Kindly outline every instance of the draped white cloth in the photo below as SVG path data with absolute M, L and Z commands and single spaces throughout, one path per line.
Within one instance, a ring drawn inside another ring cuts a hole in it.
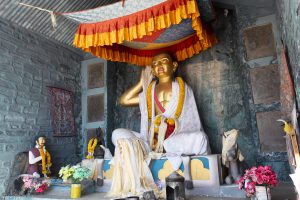
M 150 170 L 146 161 L 146 158 L 149 152 L 143 141 L 139 139 L 131 132 L 125 129 L 121 129 L 114 134 L 113 140 L 116 146 L 115 150 L 114 165 L 114 169 L 111 188 L 107 196 L 114 197 L 125 197 L 135 195 L 142 195 L 144 192 L 152 190 L 158 195 L 158 190 L 155 184 Z M 126 138 L 119 138 L 123 135 Z

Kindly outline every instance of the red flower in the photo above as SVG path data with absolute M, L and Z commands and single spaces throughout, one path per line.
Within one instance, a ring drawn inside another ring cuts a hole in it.
M 45 191 L 41 188 L 39 188 L 35 190 L 37 193 L 41 193 Z
M 34 191 L 38 192 L 36 193 L 41 193 L 45 191 L 45 189 L 46 191 L 48 187 L 47 184 L 43 183 L 45 184 L 40 185 L 40 187 Z

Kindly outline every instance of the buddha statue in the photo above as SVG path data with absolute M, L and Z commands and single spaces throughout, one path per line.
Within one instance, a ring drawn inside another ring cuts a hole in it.
M 85 153 L 87 154 L 86 157 L 88 159 L 102 159 L 104 158 L 104 154 L 103 145 L 105 144 L 104 141 L 103 137 L 103 133 L 100 127 L 98 128 L 96 128 L 94 136 L 89 139 L 87 152 Z
M 42 174 L 45 178 L 46 177 L 52 172 L 50 172 L 50 168 L 52 164 L 51 161 L 51 157 L 49 152 L 47 151 L 45 146 L 46 142 L 46 137 L 42 135 L 43 136 L 37 136 L 35 139 L 35 145 L 29 152 L 29 164 L 27 173 L 30 174 L 31 174 L 35 177 L 39 178 Z
M 103 159 L 104 157 L 104 151 L 102 147 L 100 146 L 103 145 L 104 145 L 103 133 L 101 129 L 102 128 L 97 128 L 96 131 L 96 137 L 98 141 L 98 142 L 94 150 L 94 158 L 99 159 Z
M 141 113 L 141 128 L 140 133 L 125 129 L 115 129 L 112 135 L 112 141 L 117 149 L 119 144 L 118 141 L 122 141 L 135 138 L 141 142 L 145 153 L 152 155 L 152 158 L 158 155 L 165 155 L 171 163 L 174 171 L 178 169 L 183 162 L 185 171 L 184 172 L 187 188 L 193 188 L 190 173 L 190 155 L 205 155 L 210 153 L 207 137 L 203 130 L 197 109 L 193 93 L 190 87 L 184 82 L 182 78 L 173 76 L 179 64 L 167 53 L 161 53 L 153 57 L 151 69 L 147 69 L 143 70 L 139 82 L 122 94 L 118 102 L 124 106 L 135 106 L 139 105 Z M 124 146 L 120 151 L 124 151 Z

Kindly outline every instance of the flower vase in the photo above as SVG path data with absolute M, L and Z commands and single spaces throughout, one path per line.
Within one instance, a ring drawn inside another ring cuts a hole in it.
M 271 200 L 271 198 L 270 189 L 268 187 L 264 186 L 255 186 L 256 192 L 255 191 L 255 196 L 252 197 L 251 200 Z
M 80 198 L 81 196 L 81 184 L 71 184 L 70 198 L 74 199 L 75 198 Z

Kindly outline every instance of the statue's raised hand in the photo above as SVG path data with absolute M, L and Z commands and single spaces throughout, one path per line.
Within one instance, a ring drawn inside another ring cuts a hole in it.
M 140 80 L 142 83 L 143 90 L 146 91 L 153 78 L 152 71 L 150 66 L 147 66 L 142 70 Z

